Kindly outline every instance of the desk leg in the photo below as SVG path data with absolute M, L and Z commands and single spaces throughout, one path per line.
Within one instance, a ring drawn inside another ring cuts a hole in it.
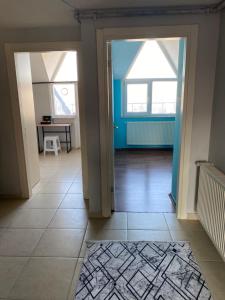
M 67 131 L 67 127 L 65 126 L 66 142 L 66 146 L 67 154 L 69 151 L 68 144 Z
M 42 131 L 43 145 L 43 150 L 44 148 L 44 139 L 45 135 L 44 126 L 42 126 Z
M 40 154 L 41 152 L 40 142 L 39 135 L 39 128 L 37 125 L 37 136 L 38 146 L 38 150 Z
M 69 126 L 69 138 L 70 148 L 70 152 L 72 148 L 71 134 L 71 126 Z

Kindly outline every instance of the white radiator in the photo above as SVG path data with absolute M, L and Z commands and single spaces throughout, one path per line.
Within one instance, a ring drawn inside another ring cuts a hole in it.
M 174 129 L 175 122 L 173 121 L 159 121 L 155 122 L 151 121 L 152 122 L 128 122 L 127 125 L 127 144 L 130 145 L 173 145 Z
M 211 165 L 206 165 L 202 164 L 204 165 L 200 165 L 200 170 L 199 183 L 198 194 L 197 211 L 199 215 L 200 220 L 203 226 L 207 232 L 215 246 L 225 261 L 225 175 L 213 166 Z

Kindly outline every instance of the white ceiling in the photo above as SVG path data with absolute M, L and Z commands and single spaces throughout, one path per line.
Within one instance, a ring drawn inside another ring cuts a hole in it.
M 72 26 L 76 23 L 73 17 L 73 9 L 61 1 L 63 0 L 0 0 L 0 27 L 9 28 L 42 27 L 51 26 Z M 217 3 L 220 0 L 65 0 L 68 2 L 75 8 L 79 9 L 96 8 L 125 7 L 157 6 L 187 5 L 197 5 L 201 4 L 205 5 Z

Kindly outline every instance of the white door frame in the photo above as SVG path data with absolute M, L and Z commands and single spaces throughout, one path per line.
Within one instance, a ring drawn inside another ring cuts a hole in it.
M 189 169 L 190 162 L 191 142 L 193 111 L 195 88 L 195 71 L 197 52 L 198 25 L 177 25 L 175 26 L 138 27 L 120 28 L 111 28 L 97 29 L 97 44 L 98 66 L 99 103 L 100 111 L 100 126 L 101 160 L 101 179 L 102 215 L 106 217 L 111 216 L 111 205 L 110 200 L 112 196 L 111 178 L 110 177 L 112 165 L 111 148 L 113 143 L 109 139 L 109 131 L 111 119 L 108 114 L 111 110 L 112 104 L 107 94 L 112 92 L 107 90 L 107 43 L 113 40 L 128 39 L 160 38 L 173 37 L 181 37 L 186 38 L 186 60 L 185 81 L 183 107 L 181 147 L 179 169 L 178 189 L 177 210 L 177 217 L 185 220 L 188 216 L 186 210 L 186 206 L 188 199 Z
M 11 107 L 13 115 L 13 124 L 15 140 L 15 145 L 16 149 L 18 166 L 19 170 L 20 190 L 20 198 L 29 198 L 32 194 L 32 187 L 29 179 L 28 156 L 23 129 L 23 120 L 20 112 L 20 108 L 17 85 L 16 72 L 15 66 L 14 53 L 19 52 L 36 52 L 59 51 L 77 51 L 78 71 L 78 75 L 79 81 L 78 85 L 79 101 L 80 130 L 81 138 L 82 173 L 83 179 L 83 186 L 84 198 L 88 199 L 88 176 L 87 159 L 86 144 L 85 121 L 85 111 L 83 95 L 83 90 L 82 69 L 80 56 L 80 42 L 69 41 L 65 42 L 55 42 L 33 43 L 15 43 L 5 44 L 5 49 L 7 64 L 11 103 Z

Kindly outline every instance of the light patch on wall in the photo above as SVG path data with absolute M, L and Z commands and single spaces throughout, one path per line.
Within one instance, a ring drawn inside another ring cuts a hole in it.
M 61 64 L 56 73 L 54 78 L 52 79 L 55 81 L 76 81 L 78 80 L 77 69 L 77 53 L 74 51 L 67 51 L 65 55 Z

